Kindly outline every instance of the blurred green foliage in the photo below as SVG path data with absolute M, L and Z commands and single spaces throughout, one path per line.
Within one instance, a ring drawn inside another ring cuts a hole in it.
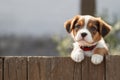
M 117 21 L 116 17 L 114 16 L 113 20 L 109 21 L 107 17 L 107 13 L 106 15 L 105 13 L 101 15 L 103 15 L 101 18 L 112 26 L 112 30 L 105 38 L 105 40 L 107 44 L 111 55 L 120 55 L 120 21 Z M 57 44 L 57 49 L 61 57 L 62 56 L 66 56 L 70 54 L 72 50 L 72 45 L 73 41 L 71 37 L 72 36 L 68 36 L 61 38 L 57 36 L 54 36 L 53 39 Z
M 102 11 L 105 13 L 100 14 L 102 19 L 108 23 L 112 26 L 112 30 L 111 31 L 105 38 L 105 40 L 108 45 L 109 50 L 111 55 L 120 55 L 120 20 L 118 20 L 118 18 L 116 14 L 111 15 L 113 16 L 108 16 L 109 14 L 107 10 L 106 9 Z M 111 18 L 110 19 L 110 17 L 111 17 Z
M 108 44 L 109 49 L 111 54 L 114 55 L 120 55 L 120 21 L 117 22 L 113 25 L 111 33 L 105 38 L 105 39 Z
M 58 51 L 60 56 L 67 56 L 71 53 L 72 47 L 72 42 L 73 42 L 71 38 L 69 37 L 71 36 L 67 36 L 63 38 L 57 37 L 59 36 L 55 36 L 52 38 L 54 42 L 55 41 L 57 43 L 57 47 L 56 47 Z

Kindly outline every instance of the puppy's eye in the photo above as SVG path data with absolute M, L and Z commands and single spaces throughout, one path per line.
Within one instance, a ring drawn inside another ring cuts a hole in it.
M 78 29 L 82 26 L 79 25 L 75 25 L 75 28 Z
M 91 27 L 90 30 L 93 31 L 97 31 L 97 28 L 95 27 Z

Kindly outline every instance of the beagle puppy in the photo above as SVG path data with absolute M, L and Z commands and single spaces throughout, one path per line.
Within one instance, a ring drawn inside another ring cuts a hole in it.
M 107 55 L 108 53 L 108 49 L 106 44 L 103 38 L 110 32 L 111 28 L 112 27 L 105 22 L 99 18 L 88 15 L 78 15 L 72 18 L 73 19 L 67 20 L 64 25 L 64 26 L 69 34 L 71 34 L 71 35 L 75 42 L 73 43 L 73 47 L 74 47 L 72 52 L 71 54 L 71 58 L 76 62 L 80 62 L 84 59 L 84 55 L 85 56 L 91 57 L 91 62 L 94 64 L 99 64 L 103 61 L 104 55 Z

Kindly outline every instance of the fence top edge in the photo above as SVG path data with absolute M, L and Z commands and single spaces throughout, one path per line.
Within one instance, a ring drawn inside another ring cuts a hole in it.
M 0 56 L 0 60 L 2 58 L 14 58 L 12 57 L 17 58 L 69 58 L 70 56 L 65 57 L 59 56 Z M 117 57 L 115 56 L 120 57 L 120 55 L 108 55 L 104 57 Z
M 57 56 L 0 56 L 0 59 L 5 58 L 69 58 L 69 56 L 65 57 Z

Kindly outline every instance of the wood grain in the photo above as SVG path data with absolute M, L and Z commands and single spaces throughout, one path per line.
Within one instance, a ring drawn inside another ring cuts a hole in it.
M 0 80 L 3 80 L 3 60 L 4 59 L 0 58 Z
M 70 57 L 44 57 L 40 56 L 34 57 L 35 56 L 29 57 L 9 57 L 5 56 L 7 57 L 0 57 L 0 80 L 120 80 L 120 56 L 106 56 L 104 60 L 101 64 L 97 65 L 95 65 L 92 63 L 91 62 L 91 58 L 89 57 L 85 57 L 85 58 L 82 62 L 78 63 L 74 62 Z
M 105 68 L 104 61 L 100 64 L 98 65 L 94 65 L 96 64 L 91 63 L 91 58 L 87 57 L 86 57 L 82 63 L 82 80 L 104 80 L 105 78 L 105 73 L 104 72 Z
M 107 56 L 106 59 L 106 80 L 120 80 L 120 56 Z
M 74 62 L 69 58 L 62 57 L 64 58 L 56 57 L 30 57 L 29 59 L 28 68 L 29 66 L 28 71 L 28 80 L 34 80 L 32 79 L 37 80 L 73 80 Z
M 27 58 L 23 57 L 5 57 L 4 62 L 4 80 L 27 80 Z

